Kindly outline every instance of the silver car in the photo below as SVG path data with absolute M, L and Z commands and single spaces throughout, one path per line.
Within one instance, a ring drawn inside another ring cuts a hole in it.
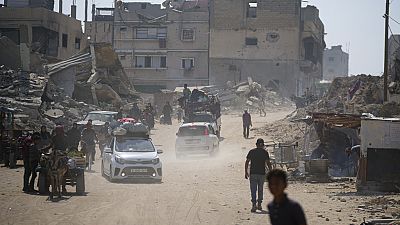
M 162 178 L 162 164 L 159 156 L 162 152 L 162 150 L 157 150 L 149 138 L 125 136 L 114 136 L 110 144 L 110 147 L 105 148 L 102 160 L 102 165 L 101 167 L 103 176 L 107 176 L 110 181 L 139 178 L 147 179 L 151 179 L 157 182 L 161 182 Z

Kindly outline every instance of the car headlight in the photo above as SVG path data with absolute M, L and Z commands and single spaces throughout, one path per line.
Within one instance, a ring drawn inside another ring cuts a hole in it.
M 120 164 L 124 164 L 124 159 L 123 159 L 119 156 L 115 156 L 115 161 Z
M 159 158 L 154 158 L 156 159 L 151 160 L 153 164 L 157 164 L 161 161 L 160 160 Z

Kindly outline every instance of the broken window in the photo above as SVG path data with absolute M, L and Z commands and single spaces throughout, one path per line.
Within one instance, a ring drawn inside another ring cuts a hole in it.
M 194 40 L 194 29 L 183 29 L 182 32 L 182 40 L 185 41 L 190 41 Z
M 136 56 L 135 59 L 135 67 L 138 68 L 143 68 L 144 66 L 144 56 Z
M 127 27 L 120 27 L 120 32 L 126 32 L 127 31 Z
M 135 59 L 136 64 L 135 65 L 136 68 L 155 68 L 153 69 L 162 68 L 166 68 L 166 56 L 136 56 Z
M 152 57 L 150 56 L 145 56 L 144 61 L 144 67 L 147 68 L 151 68 L 152 66 Z
M 167 29 L 165 28 L 158 28 L 157 31 L 157 38 L 166 38 L 167 36 Z
M 191 69 L 194 67 L 194 59 L 192 58 L 182 58 L 181 61 L 182 65 L 182 69 L 190 70 Z
M 120 55 L 120 60 L 125 60 L 126 58 L 126 56 L 124 55 Z
M 159 41 L 159 48 L 164 49 L 162 48 L 166 48 L 166 39 L 164 38 L 160 38 Z
M 257 6 L 258 6 L 257 2 L 249 2 L 247 8 L 247 17 L 250 18 L 256 18 L 257 16 Z
M 160 59 L 160 68 L 166 68 L 167 67 L 166 64 L 166 56 L 161 56 Z
M 165 28 L 137 28 L 136 31 L 136 38 L 139 39 L 155 39 L 166 38 L 167 36 L 167 29 Z
M 79 38 L 75 38 L 75 49 L 80 49 L 80 45 L 81 39 Z
M 62 34 L 62 47 L 67 48 L 68 42 L 68 35 L 66 34 Z
M 246 38 L 245 42 L 247 46 L 248 45 L 257 45 L 258 43 L 258 42 L 257 38 Z

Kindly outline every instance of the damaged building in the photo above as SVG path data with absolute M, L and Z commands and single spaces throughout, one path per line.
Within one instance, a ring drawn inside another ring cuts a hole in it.
M 30 69 L 30 63 L 29 52 L 37 52 L 43 55 L 49 60 L 60 60 L 65 59 L 77 53 L 84 48 L 86 44 L 80 21 L 75 18 L 76 14 L 76 7 L 71 7 L 73 10 L 72 17 L 62 14 L 62 6 L 58 13 L 52 10 L 55 1 L 41 0 L 35 1 L 10 1 L 6 2 L 5 7 L 0 7 L 0 36 L 6 36 L 0 42 L 2 47 L 2 52 L 12 52 L 19 55 L 14 58 L 22 58 L 24 59 L 9 63 L 8 54 L 3 54 L 0 59 L 0 64 L 4 64 L 9 65 L 16 69 L 22 67 L 29 71 Z M 14 47 L 8 44 L 9 40 L 15 43 L 18 47 L 16 52 Z
M 109 42 L 110 39 L 129 78 L 137 90 L 154 91 L 167 88 L 173 89 L 186 83 L 191 86 L 202 85 L 208 85 L 208 39 L 209 22 L 208 1 L 185 1 L 167 1 L 163 3 L 163 7 L 159 4 L 153 4 L 145 2 L 119 2 L 111 16 L 105 9 L 97 8 L 93 17 L 96 21 L 88 22 L 87 31 L 93 41 L 100 42 Z M 112 37 L 106 35 L 109 29 L 113 30 Z M 113 19 L 114 27 L 108 22 Z
M 341 45 L 336 45 L 338 46 L 332 46 L 331 48 L 327 48 L 324 50 L 323 63 L 323 79 L 329 81 L 333 81 L 335 78 L 340 77 L 347 77 L 349 73 L 349 54 L 343 51 Z
M 325 46 L 324 39 L 324 26 L 319 17 L 319 10 L 313 6 L 301 7 L 301 1 L 297 0 L 260 0 L 256 1 L 242 0 L 236 1 L 220 0 L 211 2 L 211 24 L 210 31 L 211 35 L 210 46 L 210 83 L 223 84 L 229 81 L 239 82 L 245 80 L 250 76 L 256 81 L 269 86 L 274 86 L 286 95 L 302 95 L 307 88 L 313 89 L 316 82 L 322 79 L 322 57 Z
M 389 89 L 389 99 L 390 101 L 394 101 L 398 103 L 400 103 L 400 35 L 396 34 L 398 35 L 392 35 L 389 39 L 389 82 L 390 80 Z

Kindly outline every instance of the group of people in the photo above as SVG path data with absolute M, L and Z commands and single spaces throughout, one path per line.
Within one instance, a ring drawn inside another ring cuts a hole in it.
M 258 138 L 256 144 L 256 148 L 250 150 L 246 158 L 245 165 L 245 178 L 250 180 L 251 201 L 252 205 L 251 212 L 255 212 L 258 210 L 262 210 L 263 194 L 265 179 L 267 179 L 269 189 L 274 199 L 267 205 L 269 213 L 270 219 L 272 225 L 306 225 L 306 218 L 303 209 L 299 203 L 289 198 L 285 192 L 288 184 L 286 172 L 280 169 L 273 169 L 270 160 L 269 154 L 265 147 L 264 139 Z M 266 165 L 268 168 L 269 173 L 266 173 Z M 250 170 L 248 169 L 250 164 Z
M 146 107 L 142 110 L 141 110 L 136 102 L 134 102 L 132 107 L 127 116 L 135 119 L 135 120 L 143 122 L 146 125 L 151 129 L 153 129 L 155 124 L 155 118 L 157 114 L 156 109 L 150 104 L 152 103 L 147 103 Z M 163 106 L 162 110 L 162 114 L 160 123 L 171 125 L 172 123 L 172 117 L 173 109 L 170 103 L 170 102 L 167 101 L 165 105 Z M 120 111 L 120 115 L 117 117 L 122 118 L 122 111 Z
M 34 186 L 37 175 L 36 170 L 39 164 L 41 154 L 46 152 L 50 149 L 56 150 L 62 152 L 78 150 L 79 143 L 81 143 L 82 150 L 86 154 L 90 152 L 91 154 L 91 161 L 93 162 L 95 158 L 95 146 L 97 141 L 101 145 L 97 135 L 92 126 L 92 121 L 89 120 L 82 131 L 79 129 L 77 123 L 73 124 L 71 129 L 64 133 L 64 126 L 58 125 L 56 126 L 52 133 L 48 132 L 46 126 L 41 126 L 40 132 L 35 132 L 31 135 L 26 137 L 22 145 L 23 153 L 22 151 L 24 166 L 23 191 L 26 192 L 35 192 Z M 107 124 L 106 124 L 104 129 L 100 133 L 104 132 L 102 142 L 107 143 L 108 131 L 105 131 Z

